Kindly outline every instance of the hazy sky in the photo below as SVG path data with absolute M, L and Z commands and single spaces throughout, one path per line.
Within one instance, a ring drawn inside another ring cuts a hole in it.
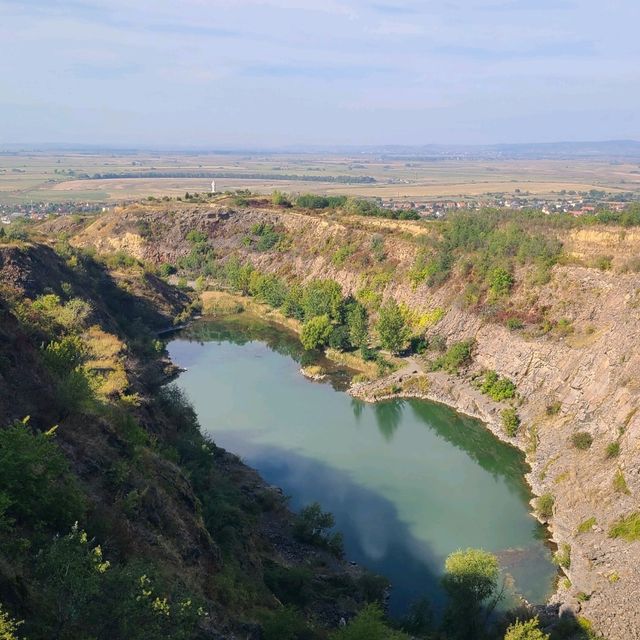
M 0 142 L 65 142 L 168 146 L 251 147 L 297 144 L 395 144 L 522 142 L 640 138 L 640 0 L 318 0 L 0 0 Z

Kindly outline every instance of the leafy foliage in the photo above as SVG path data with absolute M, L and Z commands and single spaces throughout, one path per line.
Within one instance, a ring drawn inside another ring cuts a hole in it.
M 26 422 L 19 422 L 0 430 L 0 503 L 4 504 L 3 509 L 6 521 L 33 527 L 37 529 L 59 530 L 69 526 L 84 515 L 85 501 L 74 479 L 70 473 L 68 464 L 64 456 L 54 441 L 54 430 L 46 433 L 33 432 Z
M 392 629 L 385 623 L 384 615 L 380 607 L 374 604 L 370 604 L 363 608 L 357 616 L 345 627 L 335 632 L 330 636 L 331 640 L 408 640 L 409 637 L 403 633 Z
M 539 626 L 539 621 L 537 617 L 527 621 L 521 622 L 518 620 L 508 627 L 505 635 L 504 640 L 549 640 L 550 636 L 542 631 Z
M 521 421 L 515 408 L 510 407 L 503 410 L 501 414 L 502 425 L 506 434 L 511 437 L 516 437 Z
M 516 386 L 512 381 L 505 377 L 499 376 L 494 370 L 486 371 L 480 387 L 480 391 L 488 396 L 492 399 L 497 402 L 508 399 L 514 398 L 516 393 Z
M 402 312 L 399 306 L 395 300 L 391 298 L 384 303 L 380 309 L 379 316 L 376 327 L 382 347 L 394 353 L 399 353 L 405 347 L 410 334 L 409 328 L 407 326 Z
M 329 317 L 326 315 L 316 316 L 312 317 L 304 323 L 300 338 L 304 348 L 310 350 L 325 347 L 329 342 L 333 329 Z
M 499 569 L 497 558 L 491 553 L 477 549 L 458 550 L 449 555 L 445 563 L 445 573 L 442 579 L 442 584 L 450 600 L 444 623 L 454 638 L 471 640 L 480 637 L 484 621 L 503 595 L 498 591 Z
M 323 512 L 319 503 L 315 502 L 301 510 L 296 518 L 293 531 L 296 538 L 303 542 L 326 548 L 338 556 L 342 555 L 343 549 L 342 537 L 340 533 L 331 533 L 330 531 L 333 527 L 335 522 L 332 514 L 327 512 Z
M 460 368 L 468 365 L 471 361 L 474 342 L 473 340 L 466 340 L 455 343 L 442 355 L 435 359 L 432 365 L 432 370 L 444 370 L 450 373 L 457 373 Z

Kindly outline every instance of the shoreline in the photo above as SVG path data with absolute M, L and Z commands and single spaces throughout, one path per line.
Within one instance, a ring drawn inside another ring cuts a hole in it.
M 344 391 L 347 395 L 372 404 L 395 399 L 412 399 L 429 402 L 445 406 L 459 414 L 479 421 L 497 439 L 522 453 L 527 470 L 522 477 L 533 498 L 529 501 L 529 514 L 544 527 L 546 534 L 545 543 L 553 550 L 558 550 L 558 543 L 555 539 L 553 528 L 548 520 L 539 517 L 534 508 L 534 502 L 541 494 L 540 486 L 536 485 L 531 464 L 525 447 L 519 438 L 510 438 L 503 431 L 498 419 L 491 414 L 498 411 L 498 404 L 490 400 L 466 384 L 465 380 L 455 379 L 441 372 L 417 373 L 429 379 L 429 391 L 410 391 L 402 390 L 375 396 L 371 391 L 388 385 L 392 381 L 397 380 L 402 367 L 386 375 L 369 381 L 350 384 Z M 284 330 L 300 335 L 300 323 L 283 315 L 267 305 L 241 295 L 218 291 L 206 293 L 218 293 L 239 303 L 249 302 L 247 308 L 209 313 L 204 309 L 202 315 L 192 320 L 218 320 L 228 316 L 254 315 L 262 320 L 277 324 Z M 565 602 L 562 593 L 560 577 L 565 574 L 559 566 L 555 583 L 551 588 L 549 595 L 543 603 L 529 603 L 523 596 L 519 596 L 524 604 L 542 615 L 558 616 L 558 610 Z M 473 403 L 475 410 L 469 405 L 463 404 L 446 394 L 454 386 L 461 391 L 460 397 L 466 392 L 471 392 L 467 400 Z M 312 382 L 327 383 L 332 374 L 328 372 L 316 377 L 306 375 L 302 366 L 298 373 Z M 342 369 L 355 369 L 335 360 L 328 353 L 322 353 L 323 357 L 332 362 Z M 435 380 L 440 385 L 439 392 L 430 391 Z M 350 354 L 354 359 L 366 364 L 358 355 Z M 417 374 L 404 374 L 406 380 Z M 479 410 L 484 404 L 488 411 Z M 407 358 L 399 358 L 403 362 L 408 362 Z M 445 385 L 449 385 L 449 389 L 444 389 Z

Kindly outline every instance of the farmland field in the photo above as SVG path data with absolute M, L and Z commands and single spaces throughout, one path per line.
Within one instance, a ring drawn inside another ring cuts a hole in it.
M 498 194 L 518 194 L 549 199 L 562 191 L 588 191 L 594 189 L 615 193 L 630 192 L 640 193 L 640 165 L 630 160 L 615 162 L 603 159 L 557 160 L 450 159 L 398 158 L 372 154 L 336 155 L 292 154 L 224 154 L 74 153 L 70 152 L 44 153 L 29 152 L 0 154 L 0 203 L 11 203 L 79 201 L 114 202 L 153 196 L 177 196 L 187 192 L 209 191 L 212 176 L 218 191 L 248 189 L 260 193 L 268 193 L 276 189 L 288 192 L 319 192 L 400 200 L 427 201 L 439 198 L 476 198 Z

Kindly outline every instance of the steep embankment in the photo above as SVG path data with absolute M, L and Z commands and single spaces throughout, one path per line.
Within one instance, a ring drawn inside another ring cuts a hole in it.
M 27 243 L 0 246 L 0 562 L 0 611 L 25 622 L 20 633 L 31 640 L 50 638 L 262 638 L 261 624 L 294 624 L 306 630 L 305 617 L 320 629 L 337 625 L 341 617 L 349 618 L 365 599 L 364 589 L 377 598 L 384 586 L 329 553 L 321 544 L 302 542 L 293 535 L 294 518 L 282 496 L 237 459 L 201 436 L 194 414 L 177 391 L 160 389 L 174 371 L 155 336 L 190 306 L 190 298 L 148 271 L 115 262 L 110 267 L 61 243 L 54 250 L 45 244 Z M 282 608 L 295 601 L 304 619 Z
M 469 338 L 475 339 L 473 364 L 458 375 L 431 372 L 428 396 L 484 419 L 498 435 L 524 449 L 532 468 L 528 478 L 536 494 L 553 496 L 553 514 L 548 517 L 550 529 L 561 550 L 563 569 L 570 581 L 562 581 L 556 598 L 588 617 L 611 640 L 640 637 L 640 614 L 638 609 L 640 541 L 611 536 L 611 528 L 623 518 L 639 513 L 640 475 L 637 462 L 640 427 L 638 374 L 640 370 L 640 275 L 625 268 L 640 254 L 640 232 L 609 228 L 554 230 L 564 244 L 564 258 L 552 268 L 550 280 L 536 279 L 530 266 L 516 266 L 515 284 L 507 301 L 490 302 L 469 287 L 463 262 L 444 283 L 436 287 L 410 278 L 419 251 L 431 247 L 439 232 L 419 224 L 294 211 L 272 207 L 239 209 L 170 203 L 161 207 L 139 205 L 99 219 L 75 235 L 73 243 L 105 251 L 123 250 L 152 263 L 177 263 L 192 250 L 186 234 L 193 230 L 204 232 L 217 259 L 238 255 L 261 270 L 299 279 L 332 278 L 373 307 L 390 295 L 417 313 L 439 319 L 435 327 L 425 322 L 427 336 L 439 335 L 450 344 Z M 519 398 L 516 407 L 522 423 L 517 436 L 511 439 L 502 432 L 500 415 L 506 404 L 491 401 L 472 384 L 476 374 L 489 368 L 516 382 Z M 277 246 L 256 250 L 255 224 L 266 223 L 280 234 Z M 358 390 L 371 397 L 387 380 Z M 510 330 L 504 324 L 508 317 L 520 320 Z M 584 432 L 581 448 L 574 444 L 574 435 Z

